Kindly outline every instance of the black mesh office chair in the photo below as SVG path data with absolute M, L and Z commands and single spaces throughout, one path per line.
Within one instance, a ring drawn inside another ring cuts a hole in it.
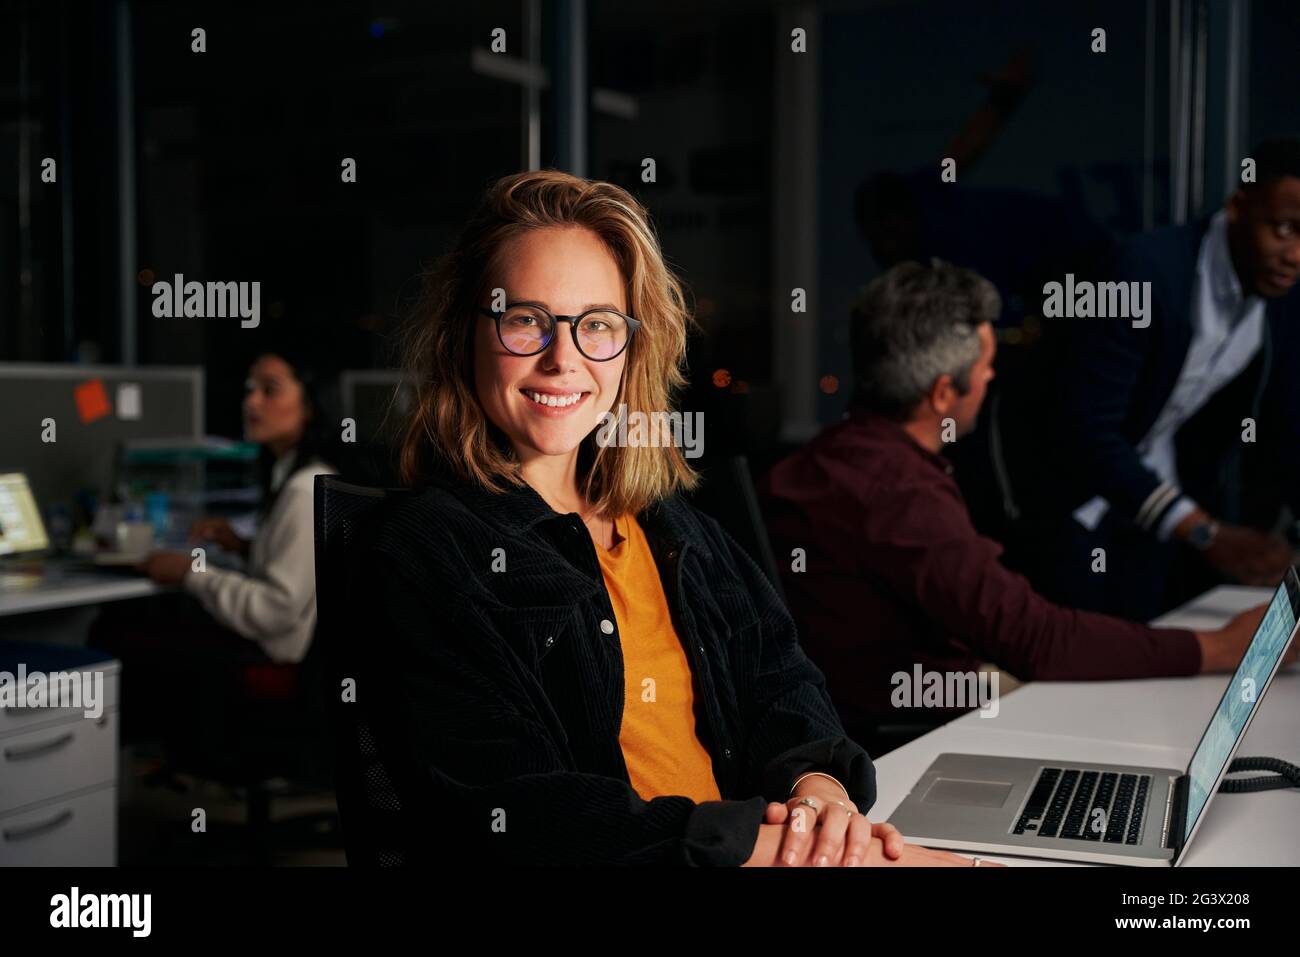
M 402 866 L 405 862 L 401 827 L 402 803 L 391 760 L 383 754 L 375 729 L 375 713 L 367 707 L 368 695 L 359 693 L 354 702 L 343 702 L 343 680 L 352 679 L 360 685 L 367 666 L 354 649 L 358 638 L 368 632 L 356 613 L 367 605 L 355 595 L 354 583 L 369 542 L 385 511 L 407 491 L 359 487 L 324 474 L 315 478 L 315 549 L 318 620 L 316 638 L 321 656 L 335 764 L 336 792 L 347 860 L 350 866 Z
M 741 454 L 723 458 L 704 471 L 702 484 L 691 497 L 692 504 L 716 520 L 750 556 L 766 575 L 784 602 L 785 593 L 776 561 L 761 514 L 747 458 Z

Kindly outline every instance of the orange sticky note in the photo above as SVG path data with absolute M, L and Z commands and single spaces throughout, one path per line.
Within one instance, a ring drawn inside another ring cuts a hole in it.
M 111 410 L 107 394 L 102 380 L 97 378 L 79 384 L 75 387 L 74 397 L 80 419 L 84 423 L 89 423 L 108 415 Z

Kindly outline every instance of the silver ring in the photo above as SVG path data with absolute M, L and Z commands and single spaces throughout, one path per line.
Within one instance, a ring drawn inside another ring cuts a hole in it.
M 818 806 L 812 798 L 804 796 L 806 797 L 801 797 L 797 803 L 801 805 L 806 805 L 810 807 L 815 811 L 818 811 Z

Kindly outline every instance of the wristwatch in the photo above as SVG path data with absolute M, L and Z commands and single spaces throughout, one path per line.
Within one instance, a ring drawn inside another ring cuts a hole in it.
M 1204 520 L 1199 522 L 1188 531 L 1187 542 L 1200 551 L 1206 551 L 1214 544 L 1220 527 L 1218 522 L 1211 520 Z

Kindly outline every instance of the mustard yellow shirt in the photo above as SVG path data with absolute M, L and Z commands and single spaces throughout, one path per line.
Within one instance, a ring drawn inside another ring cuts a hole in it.
M 686 652 L 672 624 L 669 608 L 648 542 L 634 514 L 615 519 L 618 541 L 612 549 L 596 548 L 607 590 L 618 624 L 625 674 L 624 705 L 619 740 L 633 788 L 645 800 L 664 795 L 683 795 L 697 802 L 720 799 L 710 756 L 697 737 L 692 674 Z

